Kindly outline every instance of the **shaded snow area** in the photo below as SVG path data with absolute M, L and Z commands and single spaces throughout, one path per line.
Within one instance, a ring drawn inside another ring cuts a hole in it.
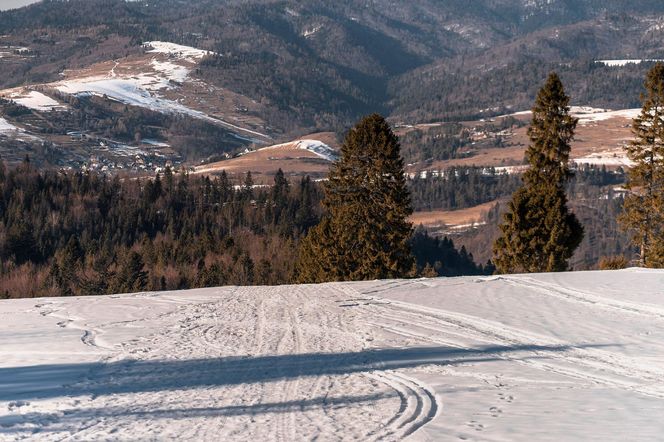
M 339 155 L 337 151 L 326 144 L 318 140 L 306 139 L 301 140 L 275 145 L 270 146 L 260 149 L 261 150 L 292 148 L 310 151 L 320 157 L 328 161 L 333 162 L 337 160 Z M 243 154 L 251 153 L 248 151 Z
M 41 140 L 41 139 L 28 133 L 24 130 L 12 124 L 5 119 L 0 116 L 0 136 L 4 136 L 8 137 L 31 141 L 37 141 Z
M 633 269 L 623 271 L 384 281 L 272 287 L 227 287 L 186 291 L 82 298 L 55 298 L 0 301 L 0 440 L 34 439 L 45 440 L 315 440 L 495 440 L 582 441 L 662 440 L 664 419 L 664 272 Z

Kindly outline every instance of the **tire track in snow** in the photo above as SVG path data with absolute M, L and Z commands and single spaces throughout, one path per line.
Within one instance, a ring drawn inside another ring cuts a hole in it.
M 385 423 L 383 428 L 370 432 L 368 436 L 375 440 L 386 440 L 399 439 L 412 434 L 435 418 L 441 407 L 434 391 L 424 383 L 392 370 L 380 370 L 373 366 L 374 370 L 369 373 L 365 373 L 366 377 L 382 383 L 395 391 L 400 399 L 400 406 L 396 414 Z M 344 283 L 336 283 L 331 286 L 349 298 L 338 302 L 352 302 L 354 306 L 360 303 L 370 304 L 375 301 L 386 302 L 377 298 L 369 297 Z M 395 285 L 388 283 L 386 289 Z
M 412 434 L 435 418 L 439 409 L 439 404 L 434 391 L 423 383 L 415 379 L 392 370 L 370 372 L 367 376 L 389 386 L 397 392 L 401 402 L 398 412 L 385 424 L 384 428 L 369 434 L 374 440 L 399 439 Z

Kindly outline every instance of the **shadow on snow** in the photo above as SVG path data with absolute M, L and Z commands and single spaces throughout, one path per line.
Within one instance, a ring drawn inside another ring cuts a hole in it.
M 328 375 L 340 375 L 379 370 L 410 368 L 426 365 L 449 365 L 497 361 L 547 358 L 549 354 L 563 352 L 575 348 L 606 347 L 606 345 L 549 346 L 529 345 L 487 346 L 472 348 L 436 347 L 390 348 L 343 353 L 319 353 L 195 359 L 139 360 L 125 360 L 107 363 L 56 364 L 5 368 L 0 368 L 0 401 L 10 401 L 78 396 L 96 396 L 116 394 L 180 390 L 251 383 L 265 383 L 301 377 Z

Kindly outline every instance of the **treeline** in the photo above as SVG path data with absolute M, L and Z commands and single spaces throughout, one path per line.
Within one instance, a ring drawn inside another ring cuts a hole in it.
M 509 174 L 491 167 L 452 167 L 435 173 L 428 172 L 424 177 L 420 173 L 408 182 L 414 210 L 418 211 L 441 210 L 456 210 L 475 206 L 510 196 L 523 182 L 520 174 Z M 620 197 L 611 188 L 625 183 L 625 172 L 621 169 L 615 171 L 589 165 L 582 165 L 573 169 L 574 173 L 567 185 L 567 190 L 571 200 L 579 203 L 583 201 L 593 205 L 602 198 L 614 199 Z
M 511 195 L 521 184 L 521 176 L 499 172 L 494 168 L 468 167 L 452 167 L 435 174 L 430 173 L 423 177 L 417 174 L 409 183 L 413 205 L 415 211 L 424 211 L 440 209 L 451 210 L 471 207 Z
M 39 171 L 26 160 L 18 167 L 9 169 L 0 162 L 0 297 L 17 297 L 75 295 L 91 295 L 148 290 L 164 290 L 225 285 L 284 284 L 292 281 L 297 246 L 303 234 L 318 223 L 322 212 L 322 189 L 307 177 L 290 183 L 281 171 L 274 177 L 274 186 L 255 187 L 249 173 L 242 183 L 234 183 L 223 173 L 215 179 L 174 173 L 169 170 L 153 179 L 122 180 L 92 173 Z M 489 270 L 475 265 L 470 254 L 456 251 L 451 241 L 435 239 L 420 232 L 411 239 L 419 273 L 433 268 L 438 275 L 478 274 Z

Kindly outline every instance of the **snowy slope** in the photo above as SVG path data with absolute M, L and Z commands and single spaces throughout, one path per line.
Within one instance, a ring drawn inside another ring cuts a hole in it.
M 278 149 L 297 149 L 309 151 L 313 153 L 319 157 L 328 161 L 333 162 L 337 160 L 339 155 L 337 151 L 326 144 L 318 140 L 308 139 L 304 139 L 281 144 L 269 146 L 259 149 L 263 151 Z
M 323 439 L 395 440 L 406 437 L 416 440 L 661 440 L 664 423 L 664 271 L 630 270 L 625 271 L 362 282 L 314 286 L 234 287 L 100 297 L 0 300 L 0 439 L 83 440 L 298 440 Z

